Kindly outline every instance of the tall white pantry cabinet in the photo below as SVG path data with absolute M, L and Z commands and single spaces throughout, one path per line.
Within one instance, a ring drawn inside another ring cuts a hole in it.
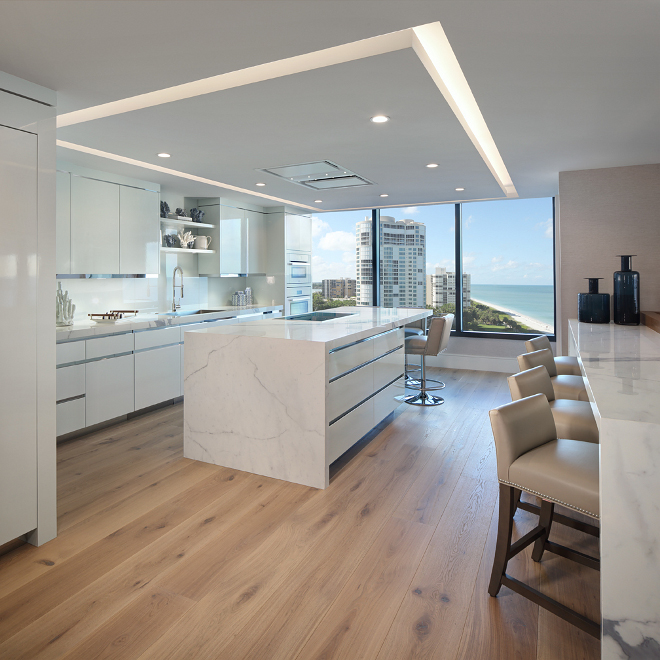
M 4 238 L 0 243 L 0 288 L 2 292 L 4 323 L 0 324 L 0 339 L 3 345 L 0 389 L 0 545 L 21 538 L 38 546 L 56 536 L 55 397 L 54 305 L 53 286 L 55 270 L 55 92 L 0 72 L 0 198 L 4 207 L 0 222 Z

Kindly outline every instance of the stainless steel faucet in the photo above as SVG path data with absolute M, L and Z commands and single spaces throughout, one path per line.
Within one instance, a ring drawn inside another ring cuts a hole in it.
M 175 266 L 173 273 L 173 295 L 172 312 L 176 312 L 177 309 L 180 308 L 180 304 L 176 304 L 175 292 L 177 285 L 175 284 L 177 271 L 179 271 L 181 278 L 181 284 L 179 285 L 180 291 L 180 298 L 184 297 L 183 272 L 182 268 L 179 266 Z

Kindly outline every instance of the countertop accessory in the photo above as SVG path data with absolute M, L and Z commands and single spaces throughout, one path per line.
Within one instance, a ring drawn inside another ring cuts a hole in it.
M 179 239 L 181 248 L 189 249 L 193 249 L 195 237 L 191 231 L 185 231 L 181 229 L 177 235 Z
M 123 319 L 134 317 L 138 314 L 138 310 L 112 310 L 107 313 L 100 313 L 88 314 L 89 318 L 97 324 L 112 324 Z
M 599 293 L 598 288 L 598 280 L 604 278 L 586 278 L 589 283 L 589 289 L 588 293 L 578 293 L 578 319 L 580 322 L 593 323 L 609 323 L 610 319 L 610 295 L 606 293 Z
M 192 208 L 191 210 L 190 208 L 190 216 L 193 222 L 201 223 L 205 214 L 205 212 L 201 210 L 196 208 Z
M 164 238 L 164 241 L 165 247 L 176 247 L 176 235 L 174 234 L 165 234 L 163 238 Z
M 640 313 L 640 277 L 639 272 L 632 270 L 632 257 L 638 255 L 616 255 L 621 257 L 621 270 L 614 273 L 613 313 L 613 319 L 616 324 L 625 325 L 639 325 L 641 320 Z
M 194 240 L 194 249 L 209 249 L 212 240 L 210 236 L 202 235 L 197 235 Z
M 234 306 L 244 306 L 247 304 L 246 299 L 246 295 L 245 291 L 236 291 L 232 296 L 232 300 L 231 304 Z
M 167 202 L 161 200 L 160 203 L 160 217 L 163 218 L 167 218 L 170 211 L 169 204 L 168 206 Z
M 68 326 L 73 325 L 73 319 L 76 307 L 75 305 L 69 297 L 68 291 L 62 291 L 61 282 L 58 282 L 58 286 L 56 294 L 56 326 Z
M 252 291 L 251 287 L 246 287 L 245 290 L 246 303 L 247 305 L 251 305 L 253 304 Z

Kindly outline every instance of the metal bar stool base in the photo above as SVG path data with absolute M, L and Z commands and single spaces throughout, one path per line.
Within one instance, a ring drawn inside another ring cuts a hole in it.
M 410 388 L 417 389 L 421 389 L 421 381 L 411 377 L 405 379 L 405 386 Z M 438 386 L 430 388 L 425 388 L 428 390 L 432 389 L 435 390 L 444 389 L 446 386 L 444 382 L 434 379 L 427 378 L 426 381 L 428 383 L 438 383 Z
M 404 402 L 411 405 L 424 406 L 428 407 L 440 405 L 445 402 L 443 398 L 431 395 L 426 392 L 421 392 L 417 394 L 395 396 L 396 400 Z

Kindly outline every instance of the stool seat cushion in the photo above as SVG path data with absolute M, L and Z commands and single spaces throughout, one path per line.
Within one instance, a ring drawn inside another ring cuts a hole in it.
M 585 385 L 584 380 L 581 376 L 567 375 L 559 375 L 552 378 L 553 389 L 556 399 L 567 399 L 583 401 L 589 401 Z
M 522 455 L 511 464 L 508 472 L 509 484 L 545 499 L 561 504 L 595 518 L 599 518 L 599 445 L 570 439 L 557 439 L 546 443 Z
M 425 351 L 427 343 L 427 336 L 412 336 L 406 336 L 405 341 L 405 352 L 409 354 L 423 354 Z
M 582 376 L 578 361 L 576 357 L 564 356 L 559 356 L 554 358 L 558 375 L 569 375 Z
M 414 328 L 406 327 L 405 330 L 405 336 L 406 338 L 410 336 L 419 336 L 424 335 L 424 331 L 422 329 L 418 328 Z
M 564 399 L 557 399 L 549 403 L 555 422 L 558 437 L 599 444 L 599 430 L 593 412 L 591 404 L 585 401 L 580 401 Z

